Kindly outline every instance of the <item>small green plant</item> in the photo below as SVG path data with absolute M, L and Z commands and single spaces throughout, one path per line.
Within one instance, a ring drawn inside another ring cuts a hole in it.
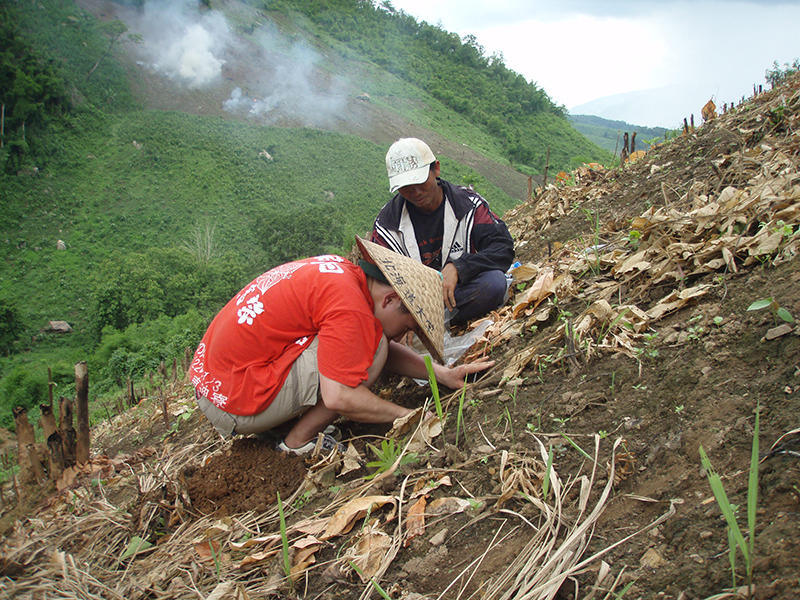
M 382 439 L 380 449 L 371 444 L 367 444 L 378 460 L 367 463 L 366 467 L 377 468 L 377 471 L 365 477 L 367 481 L 388 470 L 394 465 L 402 449 L 401 444 L 396 444 L 394 439 Z M 416 462 L 418 460 L 417 453 L 410 452 L 403 455 L 398 466 L 402 466 Z
M 732 575 L 733 588 L 736 588 L 736 577 L 735 566 L 736 548 L 738 547 L 744 559 L 745 563 L 748 592 L 748 598 L 752 598 L 752 581 L 754 557 L 754 544 L 758 487 L 759 441 L 759 426 L 760 404 L 756 408 L 756 412 L 748 483 L 747 504 L 748 540 L 746 541 L 739 526 L 736 518 L 734 506 L 729 501 L 720 476 L 714 469 L 702 445 L 699 448 L 701 463 L 706 472 L 709 483 L 718 505 L 726 521 L 728 529 L 728 537 Z
M 598 434 L 601 439 L 605 439 L 606 438 L 610 435 L 608 431 L 602 429 L 598 431 Z
M 777 233 L 781 233 L 784 238 L 790 237 L 794 234 L 794 230 L 792 225 L 786 223 L 782 220 L 778 220 L 773 230 L 773 231 Z
M 683 404 L 679 405 L 678 405 L 674 408 L 674 412 L 679 415 L 683 412 L 684 408 L 685 408 Z
M 548 452 L 548 457 L 545 474 L 543 479 L 542 496 L 543 499 L 546 499 L 549 492 L 550 482 L 550 473 L 552 468 L 553 458 L 553 449 L 551 445 Z
M 646 384 L 637 384 L 632 386 L 632 389 L 639 390 L 643 391 L 648 389 Z
M 429 378 L 430 386 L 436 409 L 437 415 L 442 424 L 444 428 L 444 418 L 443 411 L 439 395 L 438 385 L 435 376 L 433 369 L 431 358 L 429 355 L 425 355 L 424 359 Z
M 458 446 L 460 429 L 463 421 L 463 409 L 465 397 L 466 389 L 466 377 L 464 383 L 462 390 L 462 393 L 459 399 L 456 428 L 456 432 L 455 445 Z M 464 433 L 465 442 L 466 440 L 466 430 Z
M 700 335 L 704 332 L 704 328 L 698 325 L 690 326 L 687 331 L 688 335 L 687 339 L 690 341 L 700 341 Z
M 713 320 L 714 325 L 719 329 L 720 329 L 724 320 L 725 319 L 721 316 L 715 316 Z
M 221 568 L 219 556 L 215 550 L 213 542 L 209 539 L 208 545 L 214 562 L 217 579 L 218 582 L 221 581 Z
M 612 396 L 614 395 L 615 391 L 615 370 L 611 375 L 610 392 Z
M 306 490 L 302 495 L 295 499 L 293 506 L 294 510 L 299 510 L 310 500 L 313 495 L 312 490 Z
M 279 490 L 277 493 L 277 501 L 279 516 L 281 541 L 282 545 L 283 567 L 284 573 L 287 580 L 292 584 L 291 573 L 291 562 L 289 556 L 288 540 L 283 505 Z
M 162 441 L 171 435 L 177 432 L 181 423 L 190 419 L 194 411 L 192 408 L 178 415 L 175 421 L 171 426 L 169 430 L 162 436 Z
M 512 420 L 508 407 L 506 406 L 505 408 L 504 415 L 509 426 L 511 434 L 512 445 L 514 445 L 515 441 L 514 436 L 513 424 Z
M 635 249 L 637 249 L 641 239 L 642 233 L 638 230 L 633 229 L 629 232 L 627 240 L 627 244 L 631 246 Z
M 657 348 L 655 348 L 653 344 L 658 335 L 658 332 L 654 332 L 650 333 L 645 333 L 643 336 L 646 344 L 643 347 L 634 349 L 640 361 L 643 358 L 655 359 L 659 356 L 659 352 Z
M 556 423 L 559 428 L 563 429 L 570 419 L 569 417 L 553 417 L 554 418 L 552 420 Z
M 776 324 L 778 318 L 788 323 L 793 323 L 794 319 L 787 309 L 783 307 L 776 301 L 769 297 L 769 298 L 758 300 L 752 303 L 747 309 L 747 311 L 754 311 L 761 310 L 765 308 L 769 308 L 773 315 L 774 320 Z
M 393 600 L 382 587 L 370 576 L 369 580 L 373 587 L 384 600 Z M 349 560 L 349 565 L 363 578 L 365 578 L 364 572 L 353 562 Z

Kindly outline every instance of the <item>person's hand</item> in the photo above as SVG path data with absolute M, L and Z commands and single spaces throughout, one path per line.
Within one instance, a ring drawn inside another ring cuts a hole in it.
M 453 263 L 447 263 L 441 271 L 443 282 L 444 301 L 448 309 L 452 311 L 456 307 L 456 303 L 454 295 L 455 288 L 458 281 L 458 271 Z
M 496 361 L 492 360 L 485 359 L 467 364 L 463 364 L 456 367 L 449 368 L 445 368 L 443 373 L 437 377 L 439 383 L 453 389 L 460 389 L 464 384 L 464 380 L 468 375 L 482 371 L 494 366 Z

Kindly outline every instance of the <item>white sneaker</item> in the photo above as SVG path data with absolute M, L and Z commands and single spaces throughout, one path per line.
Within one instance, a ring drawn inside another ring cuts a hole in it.
M 298 448 L 293 448 L 289 447 L 285 444 L 285 440 L 278 443 L 276 447 L 279 451 L 291 453 L 297 455 L 302 455 L 307 454 L 313 451 L 316 445 L 316 438 Z M 338 443 L 334 437 L 325 434 L 321 446 L 321 451 L 327 453 L 331 452 L 335 449 L 341 453 L 343 453 L 345 449 L 343 445 Z

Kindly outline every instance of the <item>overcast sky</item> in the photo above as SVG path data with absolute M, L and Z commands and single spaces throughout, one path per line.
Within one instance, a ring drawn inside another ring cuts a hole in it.
M 675 127 L 690 111 L 698 117 L 703 104 L 713 96 L 719 106 L 752 94 L 753 84 L 765 84 L 764 73 L 776 60 L 782 66 L 800 57 L 800 0 L 789 1 L 769 0 L 724 1 L 720 0 L 483 0 L 391 0 L 394 8 L 460 35 L 474 34 L 487 55 L 502 51 L 506 66 L 541 86 L 555 102 L 569 109 L 606 96 L 670 86 L 662 95 L 663 102 L 652 101 L 650 110 L 645 110 L 643 95 L 634 107 L 618 101 L 616 109 L 627 115 L 601 114 L 638 125 Z M 614 102 L 596 103 L 596 115 Z

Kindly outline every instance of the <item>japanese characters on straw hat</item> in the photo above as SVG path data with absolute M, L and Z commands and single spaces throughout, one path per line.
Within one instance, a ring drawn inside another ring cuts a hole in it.
M 428 145 L 423 141 L 416 138 L 401 138 L 393 144 L 388 151 L 385 159 L 390 185 L 390 192 L 394 193 L 401 187 L 414 184 L 420 184 L 427 180 L 430 166 L 436 159 Z
M 418 323 L 421 335 L 420 339 L 436 361 L 443 365 L 444 343 L 444 299 L 441 274 L 437 271 L 403 255 L 356 236 L 357 243 L 364 258 L 378 267 L 394 290 L 399 294 L 403 302 Z

